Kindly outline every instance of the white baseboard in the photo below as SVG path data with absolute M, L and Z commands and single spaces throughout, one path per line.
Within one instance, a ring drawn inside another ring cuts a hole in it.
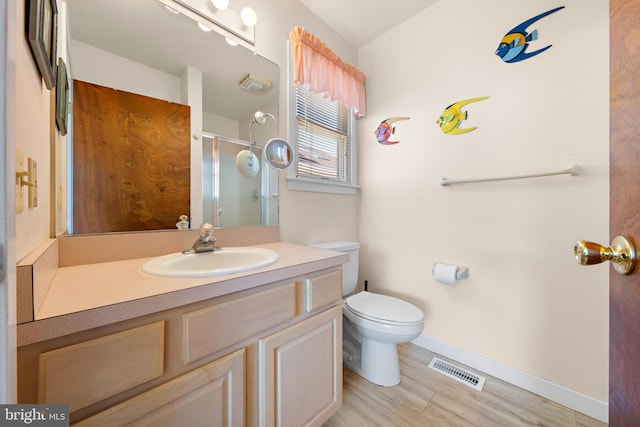
M 499 363 L 468 351 L 434 339 L 427 336 L 422 335 L 411 342 L 417 345 L 438 354 L 468 366 L 479 371 L 500 379 L 506 382 L 551 400 L 559 404 L 577 411 L 603 422 L 608 423 L 608 403 L 596 399 L 559 385 Z

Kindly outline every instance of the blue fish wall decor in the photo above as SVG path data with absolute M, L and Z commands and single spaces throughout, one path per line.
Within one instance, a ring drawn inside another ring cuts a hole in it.
M 539 31 L 535 30 L 530 33 L 526 32 L 528 27 L 537 21 L 564 8 L 566 6 L 561 6 L 540 14 L 530 19 L 523 22 L 509 31 L 502 39 L 495 53 L 506 63 L 515 63 L 527 59 L 539 54 L 549 49 L 552 45 L 547 46 L 538 50 L 531 52 L 526 52 L 529 42 L 537 40 Z
M 393 117 L 382 121 L 378 127 L 375 132 L 377 139 L 378 143 L 382 145 L 391 145 L 399 143 L 401 141 L 391 141 L 390 139 L 393 134 L 395 134 L 395 126 L 391 126 L 394 122 L 404 120 L 409 120 L 411 117 Z

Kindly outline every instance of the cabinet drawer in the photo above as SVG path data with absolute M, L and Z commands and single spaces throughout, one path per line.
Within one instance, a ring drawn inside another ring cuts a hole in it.
M 75 424 L 73 426 L 90 426 L 94 427 L 105 426 L 144 425 L 165 426 L 244 426 L 244 368 L 245 350 L 243 349 L 201 367 Z
M 311 312 L 317 309 L 341 300 L 342 296 L 342 270 L 329 273 L 321 276 L 305 279 L 304 284 L 304 293 L 305 311 Z
M 80 409 L 162 375 L 164 370 L 164 320 L 147 325 L 43 353 L 39 357 L 38 403 L 68 403 L 70 412 Z
M 295 283 L 291 283 L 286 285 L 206 308 L 183 315 L 183 346 L 184 350 L 183 361 L 187 364 L 237 343 L 295 317 L 296 313 Z

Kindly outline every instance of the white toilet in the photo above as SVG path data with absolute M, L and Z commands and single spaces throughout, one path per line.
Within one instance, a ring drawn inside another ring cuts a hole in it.
M 354 294 L 358 281 L 359 243 L 346 241 L 318 242 L 310 246 L 350 253 L 349 261 L 343 265 L 343 359 L 344 365 L 372 383 L 383 386 L 391 386 L 399 384 L 401 379 L 397 349 L 397 344 L 411 341 L 421 334 L 424 324 L 424 315 L 422 311 L 410 303 L 397 298 L 365 291 Z

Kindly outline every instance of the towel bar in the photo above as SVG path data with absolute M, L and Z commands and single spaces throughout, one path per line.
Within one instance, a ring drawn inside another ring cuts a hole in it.
M 443 178 L 440 179 L 440 185 L 445 186 L 458 184 L 473 183 L 497 181 L 521 179 L 541 177 L 569 174 L 573 176 L 580 175 L 580 165 L 572 165 L 571 167 L 560 171 L 535 174 L 503 177 L 473 179 L 456 179 L 458 180 Z

